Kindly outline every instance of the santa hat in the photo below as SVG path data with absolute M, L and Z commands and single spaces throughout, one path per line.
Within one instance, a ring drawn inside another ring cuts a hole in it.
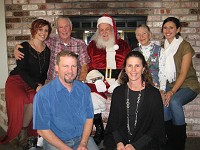
M 110 16 L 106 14 L 103 15 L 103 16 L 98 19 L 97 24 L 97 29 L 99 25 L 99 24 L 104 23 L 110 24 L 113 28 L 114 32 L 115 42 L 114 47 L 113 45 L 114 50 L 118 50 L 119 48 L 117 37 L 117 29 L 114 19 Z
M 86 80 L 89 81 L 95 78 L 100 77 L 101 77 L 102 80 L 104 80 L 104 76 L 97 70 L 93 70 L 89 72 L 86 77 Z

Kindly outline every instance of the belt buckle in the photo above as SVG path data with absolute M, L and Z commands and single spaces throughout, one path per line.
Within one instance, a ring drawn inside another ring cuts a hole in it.
M 106 68 L 105 78 L 107 79 L 111 79 L 112 77 L 112 69 L 110 68 Z

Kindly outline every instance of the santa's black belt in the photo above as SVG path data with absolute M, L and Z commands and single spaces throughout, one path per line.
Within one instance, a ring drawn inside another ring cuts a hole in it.
M 113 78 L 117 79 L 119 74 L 121 70 L 122 69 L 110 69 L 109 68 L 105 69 L 97 70 L 101 73 L 102 73 L 105 78 Z

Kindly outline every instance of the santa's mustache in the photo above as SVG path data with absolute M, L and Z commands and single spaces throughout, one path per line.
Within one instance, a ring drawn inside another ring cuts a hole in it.
M 108 36 L 108 34 L 104 34 L 102 35 L 103 37 Z

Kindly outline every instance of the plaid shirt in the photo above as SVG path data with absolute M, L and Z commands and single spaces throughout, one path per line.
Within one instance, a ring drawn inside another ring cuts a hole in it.
M 77 78 L 79 77 L 81 69 L 81 66 L 84 64 L 88 64 L 89 62 L 89 57 L 87 53 L 87 47 L 84 41 L 82 40 L 71 37 L 70 40 L 69 44 L 65 46 L 64 44 L 58 35 L 57 35 L 53 37 L 48 37 L 50 38 L 46 41 L 45 42 L 47 46 L 48 46 L 51 51 L 50 61 L 48 73 L 47 78 L 50 81 L 55 78 L 57 74 L 55 70 L 56 58 L 57 54 L 61 51 L 64 50 L 68 50 L 73 52 L 78 55 L 78 74 Z

